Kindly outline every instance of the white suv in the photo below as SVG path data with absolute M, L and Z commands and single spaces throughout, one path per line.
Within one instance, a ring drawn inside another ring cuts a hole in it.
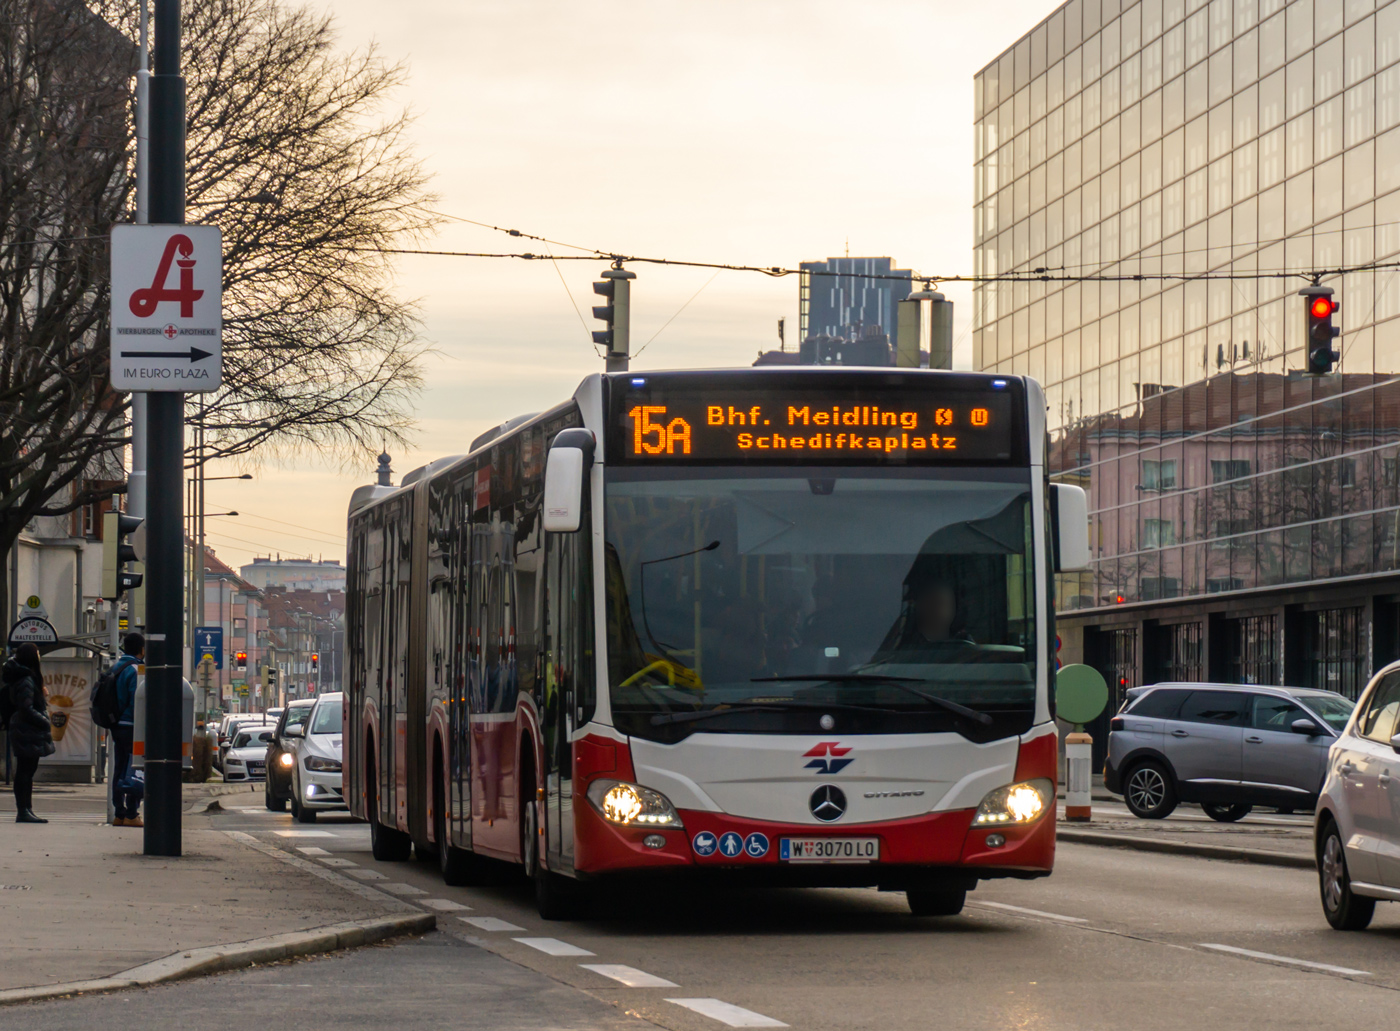
M 1400 663 L 1394 663 L 1381 670 L 1370 682 L 1343 733 L 1329 749 L 1327 774 L 1316 812 L 1316 844 L 1322 903 L 1327 920 L 1335 929 L 1362 930 L 1371 922 L 1377 900 L 1400 901 L 1400 732 Z

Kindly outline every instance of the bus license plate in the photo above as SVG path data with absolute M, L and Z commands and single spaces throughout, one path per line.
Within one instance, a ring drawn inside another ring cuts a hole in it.
M 879 861 L 879 838 L 849 838 L 819 837 L 815 838 L 780 838 L 780 860 L 792 862 L 839 863 L 861 863 Z

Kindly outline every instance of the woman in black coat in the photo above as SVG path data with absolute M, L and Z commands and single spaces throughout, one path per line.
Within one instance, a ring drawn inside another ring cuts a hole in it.
M 0 675 L 4 690 L 8 693 L 12 713 L 8 726 L 10 745 L 17 761 L 13 783 L 18 823 L 48 823 L 32 812 L 32 789 L 34 776 L 41 758 L 53 754 L 55 750 L 42 675 L 38 648 L 32 643 L 24 643 L 5 663 Z

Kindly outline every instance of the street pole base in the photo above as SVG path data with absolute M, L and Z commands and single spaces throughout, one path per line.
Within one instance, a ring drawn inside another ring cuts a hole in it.
M 1067 822 L 1091 822 L 1092 818 L 1091 813 L 1091 806 L 1065 806 L 1063 813 L 1063 820 Z

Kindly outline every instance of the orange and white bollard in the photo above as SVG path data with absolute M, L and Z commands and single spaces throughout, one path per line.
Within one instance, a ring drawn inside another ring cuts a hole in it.
M 1092 736 L 1077 730 L 1067 735 L 1065 753 L 1065 776 L 1066 790 L 1064 819 L 1069 822 L 1091 822 Z

